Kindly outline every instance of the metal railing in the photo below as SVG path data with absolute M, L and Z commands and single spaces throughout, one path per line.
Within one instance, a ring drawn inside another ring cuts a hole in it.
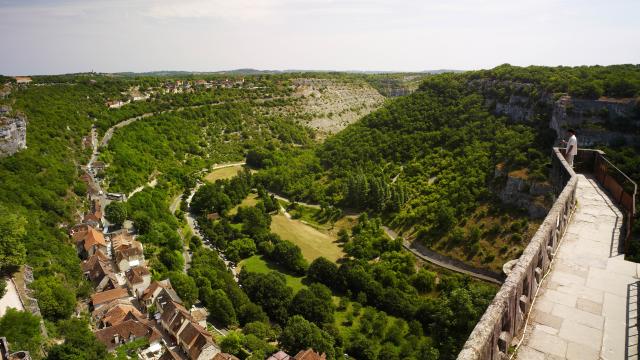
M 566 229 L 576 202 L 577 177 L 575 172 L 567 163 L 560 148 L 553 148 L 551 180 L 556 198 L 554 204 L 495 297 L 473 330 L 459 355 L 457 360 L 500 360 L 509 358 L 509 347 L 513 338 L 518 335 L 526 323 L 528 313 L 544 276 L 549 270 L 551 261 L 556 253 L 558 245 Z M 624 211 L 626 224 L 625 247 L 628 246 L 635 210 L 636 183 L 607 160 L 601 150 L 580 150 L 574 162 L 578 171 L 592 173 L 599 183 L 605 188 Z
M 576 158 L 576 165 L 580 172 L 591 173 L 595 177 L 599 184 L 607 190 L 611 198 L 620 208 L 623 211 L 625 232 L 623 239 L 624 252 L 627 252 L 630 241 L 636 210 L 635 202 L 637 193 L 637 184 L 607 159 L 604 152 L 599 150 L 585 149 L 580 149 Z

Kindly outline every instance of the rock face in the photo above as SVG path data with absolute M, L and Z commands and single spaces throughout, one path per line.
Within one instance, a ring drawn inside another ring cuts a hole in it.
M 549 196 L 553 190 L 552 186 L 548 183 L 544 182 L 538 182 L 529 180 L 521 174 L 515 172 L 506 175 L 506 181 L 504 186 L 498 193 L 499 198 L 505 203 L 515 206 L 519 208 L 526 209 L 530 217 L 536 219 L 545 217 L 552 204 L 551 198 Z M 501 170 L 496 169 L 496 176 L 500 177 L 505 176 Z
M 26 148 L 26 139 L 27 119 L 22 115 L 9 115 L 11 109 L 5 106 L 6 107 L 0 107 L 0 157 L 9 156 L 14 154 L 22 149 Z
M 599 144 L 608 145 L 621 144 L 640 145 L 640 138 L 635 134 L 640 126 L 640 99 L 629 98 L 623 99 L 600 98 L 596 100 L 579 99 L 564 94 L 554 103 L 552 117 L 549 125 L 561 137 L 566 137 L 565 130 L 571 128 L 579 129 L 580 146 L 591 146 Z M 627 132 L 608 130 L 610 124 L 615 124 L 617 129 L 627 129 Z
M 534 84 L 484 79 L 471 81 L 471 85 L 482 92 L 485 97 L 487 105 L 491 108 L 495 114 L 507 116 L 513 121 L 538 125 L 542 122 L 548 123 L 549 128 L 555 130 L 558 138 L 566 138 L 566 130 L 573 128 L 578 129 L 579 146 L 590 147 L 597 145 L 640 145 L 640 137 L 636 135 L 640 126 L 640 98 L 630 98 L 620 99 L 603 97 L 599 99 L 587 99 L 577 98 L 567 95 L 558 96 L 536 89 Z M 616 129 L 626 129 L 615 131 L 609 130 L 614 124 Z

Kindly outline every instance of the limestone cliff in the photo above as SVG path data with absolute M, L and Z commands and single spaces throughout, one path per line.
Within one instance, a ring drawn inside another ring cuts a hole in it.
M 566 138 L 566 130 L 570 128 L 578 129 L 580 141 L 580 146 L 613 145 L 627 144 L 632 145 L 640 145 L 640 137 L 637 132 L 640 127 L 640 98 L 631 98 L 619 99 L 613 98 L 587 99 L 577 98 L 564 94 L 552 94 L 539 89 L 535 84 L 510 81 L 503 81 L 487 79 L 473 80 L 470 84 L 484 95 L 488 106 L 497 114 L 507 116 L 513 121 L 538 125 L 545 123 L 556 132 L 558 138 Z
M 14 154 L 22 149 L 26 148 L 26 136 L 27 122 L 26 117 L 20 114 L 11 114 L 10 107 L 4 106 L 0 108 L 0 157 L 9 156 Z
M 567 128 L 577 128 L 579 132 L 580 146 L 589 147 L 597 145 L 640 145 L 640 139 L 636 130 L 640 128 L 640 106 L 639 99 L 630 98 L 624 99 L 602 98 L 595 100 L 574 98 L 563 94 L 553 105 L 553 111 L 549 125 L 562 138 Z
M 545 217 L 552 204 L 552 187 L 548 182 L 534 181 L 528 178 L 526 170 L 514 171 L 507 174 L 499 164 L 495 171 L 495 177 L 499 179 L 500 183 L 504 184 L 497 194 L 502 202 L 526 210 L 531 218 L 537 219 Z

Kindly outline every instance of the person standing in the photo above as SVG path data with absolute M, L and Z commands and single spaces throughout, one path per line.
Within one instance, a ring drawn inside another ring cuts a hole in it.
M 567 133 L 571 136 L 570 137 L 568 141 L 563 140 L 563 143 L 566 143 L 565 157 L 570 166 L 573 167 L 574 163 L 574 158 L 576 154 L 577 156 L 578 151 L 577 144 L 576 131 L 573 129 L 569 129 Z

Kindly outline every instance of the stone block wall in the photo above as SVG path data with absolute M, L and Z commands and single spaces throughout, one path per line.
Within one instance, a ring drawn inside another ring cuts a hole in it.
M 495 297 L 474 329 L 459 355 L 458 360 L 500 360 L 509 358 L 509 347 L 513 338 L 521 332 L 531 305 L 542 279 L 548 270 L 561 238 L 567 226 L 576 202 L 577 177 L 558 149 L 553 149 L 553 162 L 552 177 L 554 188 L 559 190 L 556 201 Z

